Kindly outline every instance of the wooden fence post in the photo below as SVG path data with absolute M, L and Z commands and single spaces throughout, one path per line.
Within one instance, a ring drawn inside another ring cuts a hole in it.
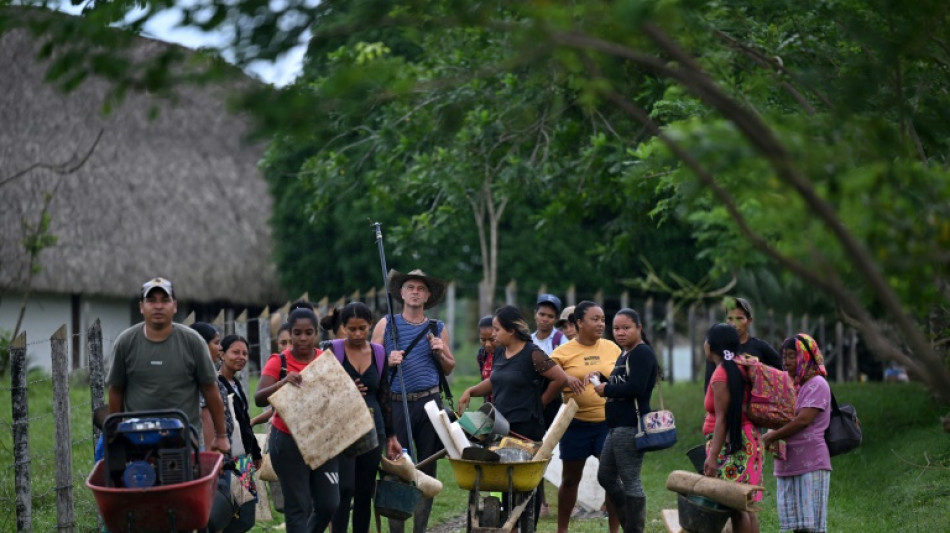
M 100 320 L 96 318 L 92 325 L 87 331 L 87 341 L 89 357 L 88 366 L 90 383 L 91 403 L 92 411 L 94 412 L 105 403 L 103 355 L 102 350 L 102 333 Z M 100 430 L 93 424 L 93 437 L 94 445 L 98 441 Z
M 66 325 L 63 324 L 51 337 L 53 396 L 53 403 L 55 423 L 55 454 L 57 466 L 56 471 L 57 520 L 57 531 L 74 532 L 73 492 L 70 415 Z
M 366 293 L 365 297 L 366 299 L 366 303 L 370 308 L 371 312 L 375 315 L 377 315 L 378 309 L 378 302 L 376 294 L 376 287 L 371 287 Z
M 448 331 L 450 338 L 456 343 L 458 343 L 458 339 L 455 334 L 454 328 L 456 318 L 455 314 L 456 298 L 456 283 L 453 281 L 448 284 L 446 294 L 446 312 L 445 327 Z M 455 350 L 454 345 L 450 349 Z
M 258 368 L 262 370 L 271 352 L 270 325 L 269 307 L 266 306 L 258 318 L 259 341 L 258 364 Z
M 675 306 L 672 298 L 670 298 L 667 303 L 666 308 L 666 328 L 668 361 L 667 363 L 668 369 L 667 373 L 668 381 L 672 384 L 674 380 L 674 347 L 675 341 L 674 312 Z
M 769 342 L 774 348 L 778 343 L 776 337 L 776 328 L 774 316 L 774 311 L 770 308 L 767 313 L 768 326 L 769 334 Z
M 566 306 L 572 306 L 576 305 L 576 288 L 574 284 L 571 284 L 568 289 L 566 295 Z
M 505 299 L 506 305 L 510 305 L 517 306 L 517 283 L 513 278 L 505 287 Z
M 598 304 L 602 309 L 604 305 L 604 294 L 602 289 L 599 289 L 595 294 L 594 298 L 594 302 Z
M 629 308 L 629 291 L 625 290 L 621 292 L 620 301 L 620 307 L 621 309 L 625 308 Z
M 860 382 L 860 377 L 858 368 L 857 353 L 857 333 L 855 329 L 849 328 L 850 337 L 849 356 L 849 378 L 856 382 Z
M 29 441 L 29 425 L 27 379 L 26 342 L 26 333 L 22 332 L 12 341 L 10 353 L 12 402 L 12 422 L 15 475 L 15 504 L 17 533 L 32 533 L 32 501 Z
M 653 297 L 651 296 L 647 298 L 644 307 L 644 320 L 648 338 L 652 339 L 656 339 L 654 328 L 653 305 Z
M 248 339 L 248 316 L 247 309 L 244 309 L 233 322 L 233 333 L 245 339 Z M 237 377 L 244 391 L 249 391 L 249 368 L 247 365 L 244 370 Z M 248 350 L 250 350 L 250 341 L 248 340 Z M 227 405 L 225 405 L 225 409 L 227 409 Z
M 835 354 L 837 358 L 835 362 L 836 366 L 836 382 L 841 383 L 845 381 L 844 344 L 844 327 L 842 322 L 838 321 L 835 326 L 836 344 Z
M 786 317 L 786 333 L 784 337 L 785 338 L 791 337 L 795 334 L 793 324 L 793 318 L 791 312 L 787 312 Z

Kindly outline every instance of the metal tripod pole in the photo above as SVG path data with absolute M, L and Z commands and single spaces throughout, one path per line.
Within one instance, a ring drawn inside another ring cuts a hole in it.
M 398 349 L 398 337 L 396 325 L 394 320 L 392 295 L 389 290 L 388 281 L 388 270 L 385 255 L 380 222 L 375 222 L 373 225 L 375 229 L 375 236 L 380 259 L 383 281 L 385 288 L 388 312 L 387 316 L 392 344 L 394 349 Z M 401 395 L 405 422 L 409 441 L 408 447 L 412 461 L 415 463 L 417 459 L 415 447 L 412 432 L 412 426 L 403 376 L 402 365 L 397 365 L 397 373 L 402 393 Z

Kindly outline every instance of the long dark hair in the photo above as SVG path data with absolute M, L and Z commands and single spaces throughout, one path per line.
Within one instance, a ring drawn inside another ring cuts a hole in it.
M 652 346 L 651 342 L 648 340 L 646 333 L 642 328 L 643 326 L 639 315 L 636 311 L 631 308 L 624 308 L 617 311 L 616 315 L 621 315 L 626 316 L 632 320 L 637 326 L 641 328 L 641 339 L 646 345 Z
M 338 318 L 338 323 L 336 326 L 337 330 L 340 325 L 345 325 L 347 321 L 353 318 L 360 318 L 366 320 L 367 323 L 372 324 L 373 320 L 372 312 L 367 305 L 362 302 L 357 301 L 348 303 L 340 312 L 335 312 L 333 316 Z
M 527 342 L 531 340 L 531 335 L 525 317 L 516 306 L 506 305 L 496 310 L 494 316 L 498 321 L 500 326 L 507 331 L 511 331 L 517 339 Z
M 727 359 L 727 353 L 737 357 L 740 343 L 737 330 L 729 324 L 720 323 L 712 326 L 707 333 L 706 340 L 709 344 L 710 351 L 722 357 L 722 364 L 727 376 L 727 387 L 730 395 L 726 418 L 728 439 L 726 445 L 726 453 L 731 454 L 742 447 L 742 414 L 746 385 L 741 372 L 736 363 L 731 357 Z

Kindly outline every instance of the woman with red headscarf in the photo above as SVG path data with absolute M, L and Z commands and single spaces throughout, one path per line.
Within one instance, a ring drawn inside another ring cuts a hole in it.
M 776 455 L 774 473 L 777 479 L 777 498 L 780 530 L 799 532 L 825 532 L 827 528 L 827 507 L 830 483 L 831 465 L 829 452 L 823 436 L 830 422 L 831 390 L 825 378 L 827 374 L 819 347 L 813 338 L 803 333 L 785 340 L 782 346 L 782 353 L 786 370 L 793 380 L 797 390 L 796 417 L 779 429 L 766 433 L 763 437 L 763 443 L 767 448 L 777 441 L 784 439 L 786 443 L 785 458 Z

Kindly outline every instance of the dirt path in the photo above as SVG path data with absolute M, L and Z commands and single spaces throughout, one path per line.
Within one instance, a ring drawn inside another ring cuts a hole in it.
M 466 527 L 466 515 L 464 513 L 456 517 L 450 519 L 438 525 L 428 529 L 427 533 L 455 533 L 459 531 L 464 531 Z

